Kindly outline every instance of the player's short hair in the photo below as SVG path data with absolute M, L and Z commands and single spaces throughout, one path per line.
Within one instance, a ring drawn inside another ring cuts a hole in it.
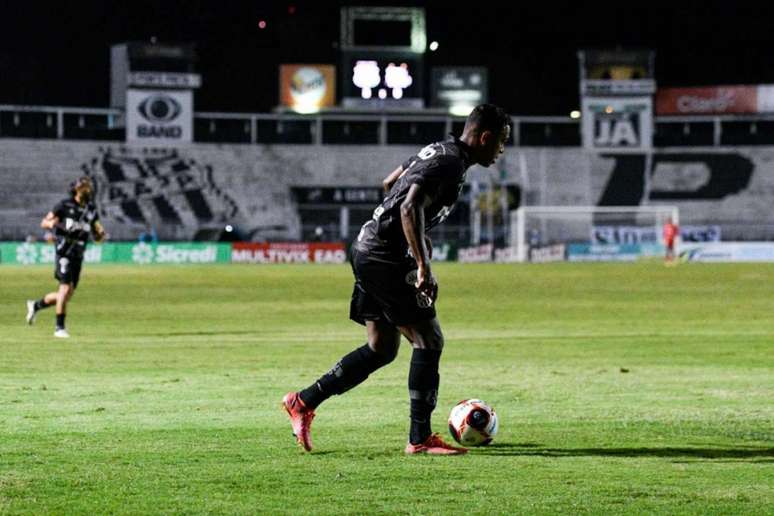
M 480 104 L 474 108 L 467 118 L 465 125 L 465 130 L 469 130 L 475 128 L 479 131 L 483 131 L 488 130 L 498 134 L 504 126 L 510 124 L 510 118 L 503 109 L 493 104 Z

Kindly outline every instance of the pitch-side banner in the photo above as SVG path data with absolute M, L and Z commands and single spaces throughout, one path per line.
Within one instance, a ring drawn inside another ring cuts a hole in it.
M 192 142 L 193 108 L 193 91 L 137 89 L 127 89 L 127 111 L 126 138 L 129 143 L 140 143 L 150 145 L 157 144 L 166 145 L 180 143 L 188 143 Z
M 347 258 L 345 246 L 343 243 L 234 243 L 231 258 L 232 263 L 254 263 L 258 264 L 281 263 L 345 263 Z
M 653 103 L 651 98 L 646 96 L 634 97 L 584 97 L 582 101 L 582 137 L 584 147 L 588 150 L 614 152 L 638 152 L 649 150 L 652 146 L 653 120 Z
M 100 245 L 89 245 L 84 256 L 85 263 L 118 263 L 143 265 L 152 264 L 195 264 L 228 263 L 231 259 L 231 244 L 223 243 L 107 243 Z M 39 243 L 22 243 L 9 242 L 0 244 L 0 263 L 25 265 L 46 264 L 53 264 L 55 259 L 55 249 L 53 244 Z
M 709 262 L 774 262 L 774 244 L 767 242 L 713 242 L 698 244 L 684 244 L 679 247 L 680 257 L 686 261 Z

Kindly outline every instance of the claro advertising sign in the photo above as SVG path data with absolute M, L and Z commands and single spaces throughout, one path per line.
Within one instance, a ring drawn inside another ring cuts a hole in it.
M 697 87 L 693 88 L 667 88 L 659 89 L 656 96 L 656 115 L 708 115 L 774 113 L 774 85 L 733 85 L 731 86 Z

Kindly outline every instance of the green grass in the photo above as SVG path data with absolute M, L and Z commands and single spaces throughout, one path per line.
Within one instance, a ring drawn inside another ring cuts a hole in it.
M 449 408 L 462 397 L 481 397 L 496 408 L 502 426 L 494 444 L 461 457 L 407 457 L 402 454 L 408 424 L 406 381 L 410 351 L 405 342 L 397 360 L 358 388 L 321 406 L 314 427 L 315 452 L 307 455 L 294 445 L 279 399 L 287 391 L 305 386 L 365 339 L 363 329 L 347 320 L 352 275 L 347 266 L 86 267 L 68 317 L 70 341 L 53 340 L 53 311 L 42 312 L 33 328 L 23 325 L 24 300 L 54 288 L 50 267 L 0 267 L 0 514 L 268 513 L 419 513 L 423 514 L 622 513 L 773 514 L 774 500 L 774 265 L 686 265 L 669 269 L 655 262 L 633 264 L 535 265 L 436 265 L 441 286 L 439 314 L 447 342 L 441 365 L 441 389 L 434 427 L 443 431 Z

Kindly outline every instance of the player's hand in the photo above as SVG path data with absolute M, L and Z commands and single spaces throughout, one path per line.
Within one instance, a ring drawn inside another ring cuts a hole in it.
M 417 272 L 417 281 L 415 285 L 420 294 L 424 295 L 431 300 L 431 303 L 437 299 L 438 289 L 438 285 L 430 270 L 429 265 L 419 265 Z

